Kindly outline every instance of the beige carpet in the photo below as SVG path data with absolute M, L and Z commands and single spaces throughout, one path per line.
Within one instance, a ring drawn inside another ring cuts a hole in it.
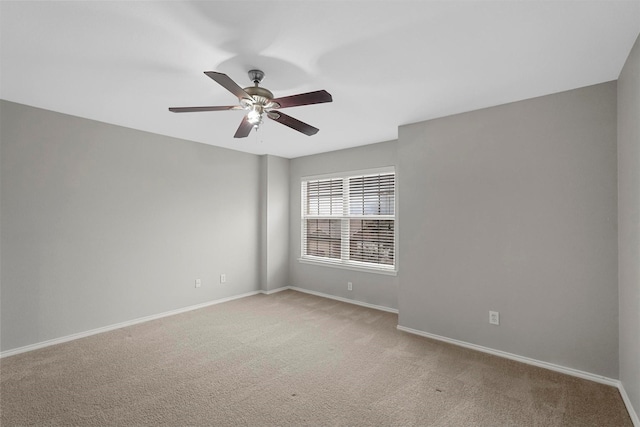
M 287 290 L 270 296 L 258 295 L 2 359 L 0 363 L 1 426 L 44 425 L 103 425 L 224 426 L 314 425 L 526 426 L 632 426 L 617 389 L 397 331 L 396 315 Z

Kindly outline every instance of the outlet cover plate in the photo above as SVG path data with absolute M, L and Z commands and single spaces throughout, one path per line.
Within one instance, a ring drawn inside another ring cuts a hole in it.
M 499 312 L 495 311 L 489 311 L 489 323 L 495 325 L 499 325 Z

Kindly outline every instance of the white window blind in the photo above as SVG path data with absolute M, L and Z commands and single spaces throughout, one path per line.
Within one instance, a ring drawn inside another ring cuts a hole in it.
M 302 216 L 302 259 L 333 264 L 378 270 L 395 270 L 395 172 L 361 174 L 348 173 L 343 176 L 337 177 L 303 180 L 301 184 Z

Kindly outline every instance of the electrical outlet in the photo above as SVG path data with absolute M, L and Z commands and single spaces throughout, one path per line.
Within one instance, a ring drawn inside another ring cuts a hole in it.
M 220 277 L 220 283 L 226 283 L 226 274 L 221 274 Z
M 195 282 L 195 286 L 196 288 L 200 288 L 201 286 L 201 279 L 196 279 Z
M 499 325 L 499 312 L 495 311 L 489 311 L 489 323 L 495 325 Z
M 347 287 L 349 291 L 352 291 L 353 286 L 352 282 L 347 282 Z

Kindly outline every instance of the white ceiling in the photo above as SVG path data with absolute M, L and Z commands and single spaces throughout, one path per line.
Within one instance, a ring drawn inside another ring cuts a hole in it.
M 395 139 L 400 125 L 586 86 L 616 79 L 640 30 L 640 1 L 240 1 L 195 2 L 26 2 L 0 1 L 1 53 L 0 97 L 7 100 L 118 125 L 257 154 L 270 154 L 289 158 Z M 242 87 L 251 85 L 246 72 L 255 67 L 267 73 L 262 84 L 277 97 L 323 89 L 333 94 L 334 103 L 288 108 L 286 113 L 321 129 L 311 138 L 269 120 L 246 139 L 232 138 L 244 112 L 232 111 L 173 114 L 166 109 L 171 106 L 234 105 L 238 99 L 202 73 L 206 70 L 225 72 Z

